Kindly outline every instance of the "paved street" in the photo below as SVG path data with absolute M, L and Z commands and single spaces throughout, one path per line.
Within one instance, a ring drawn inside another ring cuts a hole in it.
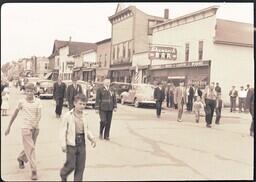
M 249 137 L 249 129 L 251 120 L 249 114 L 241 113 L 229 113 L 227 108 L 223 110 L 223 117 L 220 125 L 213 125 L 213 128 L 206 128 L 203 117 L 198 125 L 195 123 L 193 114 L 185 113 L 181 123 L 176 121 L 177 111 L 164 108 L 161 119 L 156 118 L 155 110 L 151 108 L 135 108 L 132 106 L 122 105 L 118 105 L 118 110 L 113 116 L 112 124 L 110 134 L 110 141 L 98 140 L 99 126 L 99 117 L 93 109 L 87 109 L 89 119 L 88 123 L 91 130 L 97 138 L 97 144 L 96 148 L 92 148 L 88 141 L 87 150 L 87 154 L 86 167 L 84 175 L 84 180 L 92 181 L 125 180 L 200 180 L 223 179 L 237 179 L 250 180 L 253 176 L 253 137 Z M 43 108 L 43 114 L 40 126 L 40 131 L 37 143 L 36 153 L 38 170 L 38 177 L 40 181 L 46 180 L 55 181 L 60 180 L 59 171 L 63 164 L 65 158 L 65 154 L 61 152 L 59 137 L 59 127 L 61 120 L 56 118 L 54 112 L 55 104 L 53 100 L 42 100 Z M 21 121 L 19 115 L 12 127 L 9 135 L 5 137 L 4 132 L 10 119 L 10 115 L 16 105 L 19 98 L 24 97 L 15 88 L 11 88 L 10 99 L 10 103 L 11 109 L 8 117 L 1 117 L 1 175 L 2 179 L 7 181 L 30 180 L 30 176 L 28 172 L 29 168 L 28 163 L 23 170 L 18 168 L 17 156 L 22 148 L 20 125 Z M 73 175 L 69 175 L 69 180 L 73 180 Z M 63 112 L 66 112 L 68 108 L 64 108 Z

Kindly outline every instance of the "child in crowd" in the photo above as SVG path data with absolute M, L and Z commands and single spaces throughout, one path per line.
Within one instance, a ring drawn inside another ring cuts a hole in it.
M 200 116 L 200 112 L 204 107 L 200 97 L 198 95 L 196 99 L 196 100 L 193 105 L 193 110 L 195 114 L 196 119 L 196 123 L 199 123 Z
M 221 116 L 221 111 L 224 104 L 223 104 L 220 93 L 217 97 L 216 102 L 216 110 L 215 108 L 216 113 L 216 117 L 215 124 L 219 124 Z
M 8 87 L 5 87 L 2 93 L 2 101 L 1 108 L 2 116 L 7 116 L 7 111 L 9 108 L 9 91 Z
M 22 169 L 25 167 L 24 164 L 26 162 L 30 162 L 31 172 L 32 173 L 31 178 L 33 180 L 37 180 L 37 172 L 35 154 L 35 146 L 37 137 L 39 133 L 39 122 L 41 118 L 41 110 L 42 106 L 40 100 L 35 98 L 34 95 L 34 85 L 31 83 L 29 83 L 25 85 L 25 98 L 20 100 L 17 107 L 14 112 L 7 129 L 5 132 L 6 137 L 9 134 L 11 127 L 12 124 L 20 111 L 22 111 L 23 117 L 23 121 L 21 129 L 24 150 L 21 152 L 17 160 L 18 160 L 19 164 L 19 168 Z
M 69 174 L 74 170 L 74 181 L 83 181 L 83 174 L 85 166 L 86 156 L 86 147 L 85 136 L 86 134 L 89 141 L 90 141 L 92 146 L 95 147 L 96 143 L 92 134 L 88 129 L 87 121 L 85 117 L 84 109 L 86 105 L 87 97 L 83 94 L 80 93 L 75 96 L 74 101 L 74 105 L 75 107 L 65 114 L 62 119 L 61 130 L 60 134 L 62 151 L 66 153 L 66 161 L 63 167 L 60 171 L 61 181 L 66 181 Z

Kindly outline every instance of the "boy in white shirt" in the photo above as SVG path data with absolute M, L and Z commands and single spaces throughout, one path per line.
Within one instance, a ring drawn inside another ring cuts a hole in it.
M 42 106 L 40 100 L 35 98 L 34 95 L 34 85 L 31 83 L 25 85 L 25 92 L 26 96 L 25 98 L 20 100 L 16 109 L 11 119 L 8 127 L 5 133 L 6 137 L 9 134 L 11 127 L 12 124 L 20 111 L 22 111 L 23 115 L 22 135 L 23 141 L 24 150 L 21 152 L 17 160 L 18 160 L 19 164 L 19 168 L 21 169 L 25 168 L 24 163 L 29 161 L 32 173 L 31 178 L 33 180 L 37 180 L 37 172 L 35 154 L 35 146 L 37 137 L 39 133 L 39 122 L 41 118 L 41 110 Z
M 86 122 L 85 116 L 83 111 L 86 106 L 86 102 L 87 100 L 85 95 L 80 93 L 75 96 L 74 101 L 74 108 L 65 114 L 62 119 L 61 133 L 61 143 L 62 151 L 66 153 L 66 161 L 63 167 L 60 171 L 61 181 L 66 181 L 69 174 L 74 170 L 74 181 L 83 181 L 83 174 L 85 166 L 86 154 L 86 147 L 85 136 L 86 134 L 89 141 L 94 148 L 96 144 L 93 134 L 88 130 L 87 120 Z

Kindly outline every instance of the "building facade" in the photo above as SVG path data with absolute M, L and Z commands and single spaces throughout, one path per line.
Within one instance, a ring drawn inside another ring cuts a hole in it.
M 168 17 L 162 18 L 148 15 L 138 9 L 134 6 L 130 6 L 124 9 L 123 9 L 118 6 L 116 12 L 113 16 L 109 17 L 109 21 L 111 22 L 112 26 L 112 33 L 110 65 L 110 77 L 112 81 L 131 82 L 135 74 L 135 70 L 134 65 L 138 66 L 142 60 L 138 60 L 140 59 L 135 57 L 137 57 L 148 52 L 151 41 L 152 35 L 152 31 L 151 27 L 156 24 L 161 23 L 168 19 Z
M 175 77 L 188 83 L 198 83 L 203 86 L 212 82 L 218 82 L 222 88 L 222 92 L 223 98 L 226 103 L 229 102 L 229 98 L 228 93 L 233 84 L 238 88 L 247 84 L 253 84 L 254 79 L 253 60 L 253 25 L 239 22 L 235 22 L 216 18 L 216 13 L 218 9 L 218 6 L 213 6 L 208 8 L 180 17 L 174 19 L 155 26 L 154 26 L 153 30 L 152 45 L 160 45 L 176 51 L 176 55 L 175 59 L 165 59 L 168 55 L 162 51 L 158 52 L 158 59 L 152 59 L 150 72 L 151 80 L 175 80 Z
M 104 79 L 109 77 L 108 73 L 110 66 L 110 62 L 111 44 L 111 38 L 107 39 L 100 41 L 96 43 L 97 45 L 97 62 L 96 60 L 98 67 L 96 69 L 96 81 L 103 81 Z

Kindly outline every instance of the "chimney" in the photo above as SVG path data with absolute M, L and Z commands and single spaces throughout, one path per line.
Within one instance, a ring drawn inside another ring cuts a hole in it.
M 169 9 L 164 9 L 164 19 L 169 19 Z

